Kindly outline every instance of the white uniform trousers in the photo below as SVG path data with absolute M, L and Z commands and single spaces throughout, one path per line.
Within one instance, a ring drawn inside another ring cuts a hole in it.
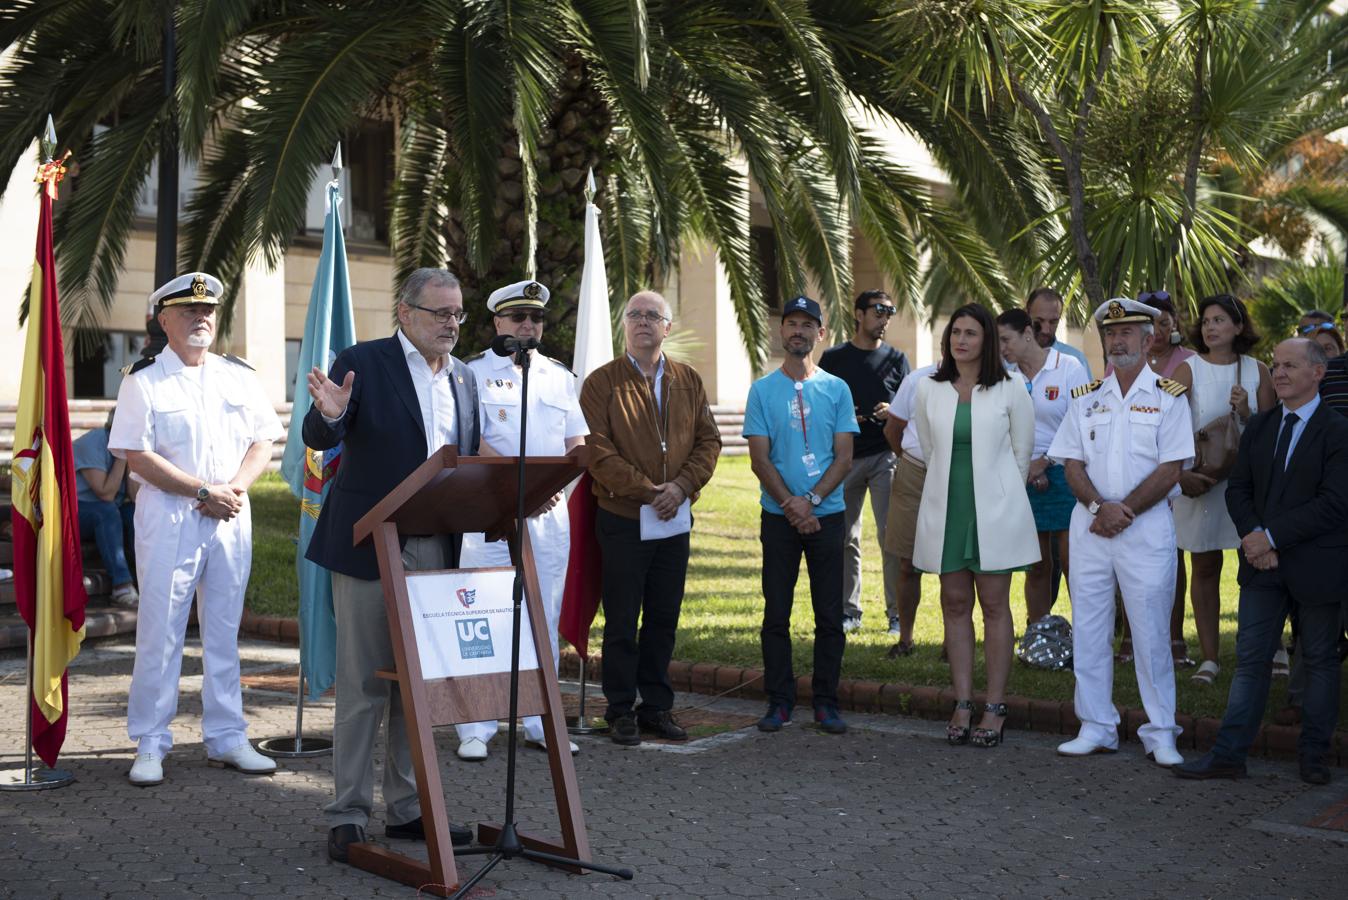
M 1075 711 L 1081 723 L 1080 736 L 1107 747 L 1117 748 L 1118 711 L 1112 700 L 1115 599 L 1116 580 L 1132 630 L 1135 667 L 1141 699 L 1149 721 L 1137 731 L 1147 753 L 1162 745 L 1173 749 L 1180 730 L 1175 723 L 1176 692 L 1169 631 L 1176 567 L 1175 533 L 1169 506 L 1163 501 L 1140 515 L 1127 529 L 1110 540 L 1088 532 L 1094 517 L 1079 503 L 1072 513 L 1069 536 L 1072 555 L 1069 578 L 1072 610 Z
M 569 555 L 569 517 L 567 503 L 563 500 L 547 512 L 528 518 L 527 525 L 532 545 L 555 667 L 558 662 L 558 640 L 557 631 Z M 510 565 L 508 541 L 486 542 L 480 533 L 464 534 L 459 567 L 470 568 Z M 461 742 L 474 737 L 487 742 L 497 733 L 498 725 L 494 721 L 458 724 L 455 729 Z M 543 742 L 544 735 L 542 721 L 537 715 L 523 718 L 523 728 L 526 739 Z
M 202 730 L 208 756 L 218 756 L 247 741 L 242 709 L 238 633 L 251 562 L 251 511 L 246 500 L 238 516 L 227 522 L 205 516 L 192 508 L 196 501 L 145 487 L 138 496 L 135 514 L 136 558 L 140 596 L 137 618 L 136 652 L 128 701 L 128 734 L 138 745 L 138 752 L 165 756 L 173 744 L 170 726 L 177 710 L 180 671 L 186 630 L 193 599 L 198 596 L 198 624 L 203 649 Z

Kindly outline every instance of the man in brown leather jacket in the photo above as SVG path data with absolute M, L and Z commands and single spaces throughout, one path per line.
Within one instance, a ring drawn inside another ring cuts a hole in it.
M 596 531 L 603 555 L 603 688 L 614 742 L 624 745 L 639 745 L 643 731 L 664 739 L 684 740 L 688 735 L 670 716 L 674 696 L 667 673 L 674 646 L 689 554 L 690 505 L 713 474 L 722 443 L 699 375 L 690 367 L 667 358 L 660 348 L 672 325 L 669 305 L 658 293 L 643 291 L 631 296 L 624 313 L 626 353 L 587 376 L 579 399 L 590 430 L 590 470 L 598 505 Z

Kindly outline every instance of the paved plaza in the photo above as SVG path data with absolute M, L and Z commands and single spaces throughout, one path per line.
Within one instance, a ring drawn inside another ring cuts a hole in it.
M 830 738 L 815 731 L 798 710 L 799 723 L 774 736 L 742 728 L 680 746 L 621 748 L 600 737 L 583 738 L 576 762 L 594 857 L 637 870 L 631 883 L 600 875 L 575 876 L 520 860 L 503 864 L 489 875 L 474 896 L 536 898 L 821 897 L 1318 897 L 1342 896 L 1348 873 L 1348 832 L 1311 824 L 1348 820 L 1348 774 L 1336 769 L 1332 786 L 1311 789 L 1296 778 L 1295 763 L 1254 761 L 1244 782 L 1182 782 L 1147 762 L 1134 742 L 1115 755 L 1068 761 L 1054 756 L 1056 737 L 1012 731 L 999 749 L 947 748 L 939 723 L 877 715 L 853 715 L 851 734 Z M 321 807 L 331 795 L 330 758 L 285 762 L 276 777 L 254 778 L 207 766 L 199 732 L 201 658 L 194 636 L 184 663 L 183 694 L 164 785 L 140 790 L 125 780 L 133 751 L 125 733 L 125 702 L 133 658 L 133 640 L 128 636 L 88 643 L 71 670 L 72 719 L 62 763 L 79 777 L 69 788 L 31 793 L 0 793 L 0 896 L 26 899 L 159 897 L 416 898 L 415 890 L 327 860 Z M 486 764 L 459 763 L 452 728 L 436 731 L 452 820 L 498 820 L 505 772 L 504 736 L 498 738 Z M 522 831 L 555 832 L 544 754 L 521 750 L 519 819 Z M 22 660 L 12 653 L 0 659 L 0 763 L 14 765 L 22 742 Z M 244 699 L 253 738 L 294 734 L 293 694 L 250 687 Z M 261 676 L 295 666 L 295 647 L 248 641 L 243 648 L 245 675 Z M 331 698 L 307 708 L 306 732 L 330 734 Z M 758 704 L 718 699 L 715 708 L 728 714 L 759 714 Z M 706 705 L 709 698 L 681 694 L 678 705 Z M 376 820 L 369 833 L 382 840 L 383 822 Z

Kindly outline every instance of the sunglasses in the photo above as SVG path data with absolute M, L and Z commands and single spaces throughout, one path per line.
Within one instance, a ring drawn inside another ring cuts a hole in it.
M 895 306 L 880 304 L 875 304 L 868 308 L 885 317 L 892 317 L 898 312 Z
M 1137 298 L 1138 302 L 1146 303 L 1152 300 L 1158 300 L 1164 302 L 1168 302 L 1172 299 L 1170 294 L 1163 290 L 1158 291 L 1150 291 L 1142 293 Z
M 500 313 L 496 315 L 502 318 L 507 318 L 512 322 L 516 324 L 521 324 L 527 320 L 536 323 L 542 323 L 545 319 L 545 313 L 540 311 L 528 312 L 519 311 L 521 312 Z
M 1297 331 L 1300 335 L 1309 335 L 1319 331 L 1333 332 L 1337 330 L 1335 324 L 1331 322 L 1324 322 L 1300 327 Z

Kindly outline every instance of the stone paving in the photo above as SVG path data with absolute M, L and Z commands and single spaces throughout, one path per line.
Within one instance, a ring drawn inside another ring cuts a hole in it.
M 1348 833 L 1307 826 L 1348 799 L 1348 777 L 1320 789 L 1301 784 L 1291 763 L 1252 761 L 1250 778 L 1240 782 L 1184 783 L 1146 762 L 1135 743 L 1113 756 L 1067 761 L 1053 755 L 1054 737 L 1014 731 L 999 749 L 947 748 L 940 724 L 882 715 L 852 715 L 852 733 L 834 738 L 814 731 L 802 710 L 799 723 L 774 736 L 742 728 L 682 746 L 621 748 L 600 737 L 582 738 L 577 767 L 595 859 L 636 869 L 633 883 L 598 875 L 575 876 L 519 860 L 496 867 L 475 897 L 712 897 L 927 898 L 985 896 L 1082 897 L 1340 897 L 1348 870 Z M 32 899 L 161 897 L 416 898 L 416 890 L 328 861 L 320 809 L 331 793 L 330 760 L 285 761 L 275 778 L 253 778 L 206 766 L 199 731 L 200 646 L 190 639 L 174 747 L 162 786 L 139 790 L 124 778 L 131 758 L 124 717 L 133 643 L 121 636 L 88 644 L 71 671 L 72 722 L 62 763 L 79 777 L 69 788 L 31 793 L 0 793 L 0 897 Z M 456 760 L 452 729 L 440 729 L 436 740 L 454 819 L 471 822 L 499 818 L 505 769 L 504 738 L 497 738 L 489 761 L 472 767 Z M 0 656 L 0 765 L 14 765 L 22 739 L 22 659 Z M 543 754 L 521 751 L 519 825 L 546 833 L 553 813 Z M 254 738 L 293 733 L 293 695 L 249 688 L 244 698 Z M 245 673 L 262 674 L 296 664 L 294 647 L 248 641 L 243 648 Z M 330 732 L 332 700 L 323 700 L 305 714 L 309 733 Z M 757 703 L 717 700 L 725 714 L 758 714 Z M 680 705 L 707 705 L 708 697 L 680 695 Z

